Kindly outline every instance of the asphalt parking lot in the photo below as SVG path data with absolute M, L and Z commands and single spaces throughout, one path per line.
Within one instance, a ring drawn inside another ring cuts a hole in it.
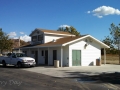
M 43 66 L 28 68 L 17 68 L 13 66 L 8 66 L 4 68 L 2 67 L 0 67 L 1 74 L 0 77 L 0 90 L 49 90 L 47 89 L 52 90 L 120 90 L 120 74 L 117 69 L 119 69 L 119 65 L 105 65 L 107 66 L 103 66 L 97 67 L 96 66 L 90 67 L 72 67 L 56 68 L 48 66 Z M 99 71 L 97 70 L 100 69 Z M 103 69 L 105 70 L 102 70 Z
M 40 66 L 32 68 L 25 68 L 21 70 L 24 70 L 34 72 L 43 74 L 55 77 L 82 77 L 88 75 L 86 76 L 91 76 L 96 75 L 108 73 L 119 73 L 120 71 L 120 65 L 116 65 L 106 64 L 107 65 L 95 66 L 82 66 L 68 67 L 63 67 L 55 68 L 52 66 Z

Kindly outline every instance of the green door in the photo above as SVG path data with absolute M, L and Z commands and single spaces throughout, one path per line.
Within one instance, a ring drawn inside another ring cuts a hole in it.
M 72 66 L 76 66 L 76 51 L 74 50 L 72 50 Z
M 72 66 L 80 66 L 81 64 L 81 50 L 72 50 Z

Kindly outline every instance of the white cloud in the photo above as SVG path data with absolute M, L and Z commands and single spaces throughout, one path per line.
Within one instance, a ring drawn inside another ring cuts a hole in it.
M 120 15 L 120 10 L 118 9 L 112 8 L 114 7 L 106 6 L 101 6 L 97 8 L 92 11 L 91 10 L 90 12 L 92 12 L 94 16 L 98 16 L 96 17 L 101 18 L 104 16 L 109 15 Z M 87 12 L 88 13 L 89 13 L 89 11 Z
M 22 40 L 26 42 L 31 41 L 31 37 L 27 35 L 22 35 L 24 36 L 20 36 L 20 38 Z M 19 36 L 17 36 L 16 32 L 11 32 L 7 35 L 9 35 L 9 38 L 18 39 L 19 37 Z M 24 32 L 20 32 L 20 34 L 24 34 Z
M 99 15 L 98 17 L 96 14 L 93 14 L 93 16 L 97 16 L 98 18 L 102 18 L 104 17 Z
M 58 27 L 63 27 L 63 28 L 67 27 L 71 27 L 68 25 L 61 25 Z
M 13 39 L 18 39 L 18 37 L 13 37 Z
M 7 35 L 9 35 L 9 37 L 13 37 L 17 36 L 16 32 L 11 32 Z
M 24 34 L 24 32 L 20 32 L 20 34 Z
M 91 11 L 87 11 L 87 13 L 91 13 Z
M 102 18 L 104 16 L 97 16 L 98 18 Z
M 20 39 L 26 42 L 31 41 L 31 37 L 27 35 L 23 35 L 25 36 L 20 36 Z

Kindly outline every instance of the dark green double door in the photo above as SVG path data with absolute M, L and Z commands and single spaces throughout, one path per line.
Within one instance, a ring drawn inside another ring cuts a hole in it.
M 81 64 L 81 50 L 72 50 L 72 66 L 80 66 Z

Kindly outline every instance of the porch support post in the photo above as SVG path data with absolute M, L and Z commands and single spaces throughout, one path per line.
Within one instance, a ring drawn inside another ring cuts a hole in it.
M 48 48 L 48 67 L 49 65 L 49 46 Z
M 39 52 L 40 52 L 38 47 L 38 55 L 37 59 L 38 57 L 37 61 L 38 59 L 37 63 L 39 64 Z
M 106 63 L 106 51 L 104 47 L 104 66 Z
M 63 65 L 63 47 L 61 45 L 61 68 Z
M 31 51 L 30 53 L 30 47 L 27 54 L 29 57 L 30 55 Z

